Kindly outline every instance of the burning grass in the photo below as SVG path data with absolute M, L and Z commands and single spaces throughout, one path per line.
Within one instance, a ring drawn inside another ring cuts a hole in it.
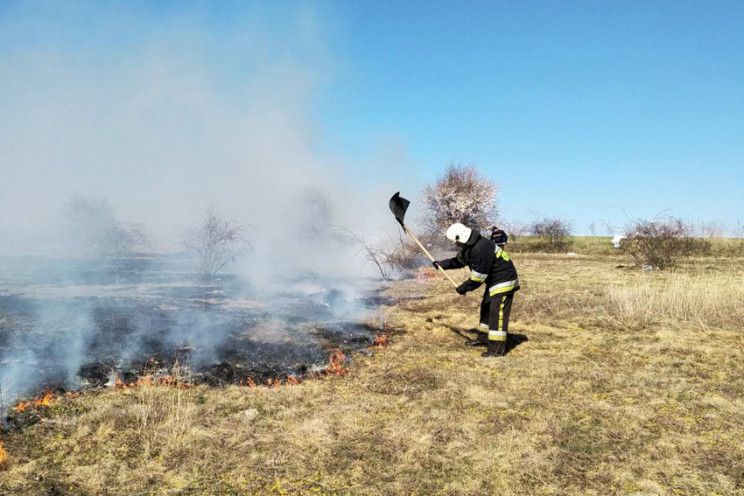
M 0 475 L 0 493 L 17 494 L 502 494 L 506 495 L 605 494 L 741 494 L 744 489 L 744 344 L 737 305 L 744 262 L 701 260 L 668 274 L 618 268 L 624 259 L 516 254 L 524 289 L 515 297 L 512 331 L 530 337 L 502 359 L 485 359 L 462 345 L 466 329 L 475 325 L 479 297 L 458 297 L 442 278 L 393 282 L 387 296 L 400 302 L 386 314 L 391 330 L 383 347 L 372 348 L 377 357 L 356 356 L 350 363 L 333 351 L 322 380 L 305 380 L 291 387 L 258 387 L 137 387 L 64 398 L 44 409 L 49 420 L 3 436 L 9 456 Z M 641 319 L 646 307 L 653 309 L 654 319 Z M 685 310 L 704 291 L 694 312 Z
M 329 356 L 329 365 L 326 370 L 326 374 L 332 374 L 340 376 L 345 375 L 348 371 L 344 365 L 344 363 L 346 360 L 346 355 L 339 349 L 334 349 Z
M 28 401 L 21 399 L 16 406 L 12 407 L 12 411 L 17 414 L 22 413 L 30 409 L 50 408 L 57 400 L 53 392 L 47 392 L 44 396 L 40 398 L 38 397 Z

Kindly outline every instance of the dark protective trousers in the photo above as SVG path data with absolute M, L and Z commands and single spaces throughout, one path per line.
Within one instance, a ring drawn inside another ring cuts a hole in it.
M 491 297 L 487 288 L 481 301 L 480 316 L 480 329 L 483 331 L 479 333 L 478 339 L 484 342 L 491 341 L 506 341 L 507 337 L 509 318 L 513 299 L 515 291 L 502 294 L 498 294 Z
M 491 300 L 488 287 L 486 286 L 480 307 L 480 322 L 479 326 L 482 333 L 487 333 L 489 328 L 489 318 L 490 312 Z

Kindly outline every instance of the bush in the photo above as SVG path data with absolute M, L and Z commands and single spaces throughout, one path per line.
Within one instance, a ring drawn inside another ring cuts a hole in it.
M 572 226 L 566 221 L 555 218 L 544 218 L 534 221 L 529 227 L 529 232 L 538 238 L 536 249 L 537 251 L 556 252 L 560 252 L 565 251 L 570 248 L 572 243 L 571 236 Z
M 518 221 L 503 221 L 503 220 L 499 222 L 500 227 L 508 234 L 508 243 L 519 243 L 519 239 L 523 236 L 528 232 L 528 227 L 525 223 Z
M 105 199 L 92 197 L 74 196 L 65 206 L 63 211 L 66 221 L 67 233 L 71 238 L 78 251 L 99 257 L 110 258 L 123 258 L 132 256 L 146 248 L 149 242 L 141 226 L 136 224 L 120 222 L 115 216 L 112 208 Z
M 665 219 L 643 220 L 635 221 L 625 233 L 626 239 L 622 241 L 621 247 L 627 253 L 632 256 L 638 265 L 648 266 L 662 270 L 676 265 L 681 257 L 688 256 L 709 254 L 711 250 L 711 243 L 707 240 L 691 237 L 689 227 L 680 219 L 670 217 Z
M 451 164 L 435 184 L 427 186 L 424 191 L 424 201 L 426 212 L 423 222 L 426 229 L 430 234 L 442 234 L 451 224 L 459 222 L 478 231 L 491 226 L 490 220 L 496 217 L 496 202 L 497 190 L 493 182 L 486 178 L 482 177 L 475 167 L 455 164 Z
M 364 260 L 364 264 L 371 263 L 376 266 L 382 278 L 388 281 L 394 273 L 412 269 L 420 264 L 421 254 L 418 247 L 411 242 L 402 238 L 395 239 L 389 236 L 380 237 L 377 242 L 370 242 L 344 226 L 333 226 L 339 234 L 354 240 L 360 247 L 359 251 Z
M 199 272 L 202 282 L 213 285 L 217 275 L 228 262 L 233 261 L 247 248 L 252 247 L 245 237 L 246 227 L 235 222 L 221 218 L 214 212 L 210 210 L 206 214 L 198 228 L 187 234 L 182 243 L 185 248 L 196 253 L 199 260 Z

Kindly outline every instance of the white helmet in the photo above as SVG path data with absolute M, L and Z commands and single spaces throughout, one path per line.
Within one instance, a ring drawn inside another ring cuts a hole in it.
M 448 228 L 446 232 L 446 238 L 450 240 L 451 242 L 456 243 L 458 242 L 464 244 L 468 241 L 472 233 L 472 229 L 460 223 L 455 223 Z

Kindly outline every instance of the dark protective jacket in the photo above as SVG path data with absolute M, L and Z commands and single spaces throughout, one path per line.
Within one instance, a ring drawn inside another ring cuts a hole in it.
M 471 275 L 469 279 L 461 284 L 458 292 L 468 292 L 476 289 L 485 282 L 491 296 L 518 290 L 519 284 L 516 269 L 508 254 L 492 241 L 483 237 L 474 230 L 471 236 L 463 249 L 458 253 L 456 257 L 439 262 L 443 269 L 455 269 L 467 266 L 471 269 Z
M 505 231 L 498 229 L 494 229 L 492 232 L 491 239 L 492 241 L 503 248 L 505 244 L 506 244 L 508 240 L 508 236 Z

